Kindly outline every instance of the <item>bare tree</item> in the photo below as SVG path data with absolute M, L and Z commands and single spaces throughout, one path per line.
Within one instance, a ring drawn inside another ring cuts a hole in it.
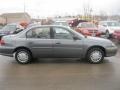
M 90 19 L 92 18 L 92 14 L 93 10 L 90 6 L 88 2 L 87 4 L 84 4 L 83 9 L 84 11 L 84 15 L 85 19 L 91 18 Z
M 108 18 L 108 16 L 106 12 L 104 11 L 100 11 L 100 19 L 103 20 L 107 20 Z

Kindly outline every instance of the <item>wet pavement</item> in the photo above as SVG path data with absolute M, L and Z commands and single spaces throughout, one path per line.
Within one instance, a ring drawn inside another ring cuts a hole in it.
M 120 90 L 120 44 L 119 47 L 119 51 L 116 56 L 109 58 L 105 58 L 105 61 L 101 64 L 91 64 L 75 59 L 41 59 L 31 64 L 25 65 L 21 65 L 19 64 L 12 58 L 1 56 L 0 57 L 0 90 Z

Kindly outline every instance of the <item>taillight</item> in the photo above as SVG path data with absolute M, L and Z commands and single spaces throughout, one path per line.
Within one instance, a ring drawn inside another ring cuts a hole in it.
M 5 42 L 2 38 L 0 41 L 0 45 L 5 45 Z

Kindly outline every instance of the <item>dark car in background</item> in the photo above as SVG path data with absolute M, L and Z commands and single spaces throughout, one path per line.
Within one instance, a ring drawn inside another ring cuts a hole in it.
M 69 28 L 70 28 L 70 27 L 67 21 L 62 20 L 58 20 L 56 21 L 55 21 L 51 24 L 54 25 L 58 25 L 65 26 Z
M 14 23 L 10 23 L 12 24 L 8 24 L 3 27 L 0 31 L 0 38 L 3 36 L 7 35 L 14 34 L 18 33 L 24 29 L 20 24 Z
M 80 22 L 75 30 L 80 33 L 84 35 L 91 36 L 101 36 L 101 33 L 98 29 L 94 23 L 90 22 L 82 22 L 81 24 Z

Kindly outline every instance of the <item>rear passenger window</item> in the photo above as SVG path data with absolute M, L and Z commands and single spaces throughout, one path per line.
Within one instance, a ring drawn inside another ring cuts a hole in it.
M 27 32 L 27 38 L 35 38 L 46 39 L 50 39 L 50 28 L 35 28 Z

